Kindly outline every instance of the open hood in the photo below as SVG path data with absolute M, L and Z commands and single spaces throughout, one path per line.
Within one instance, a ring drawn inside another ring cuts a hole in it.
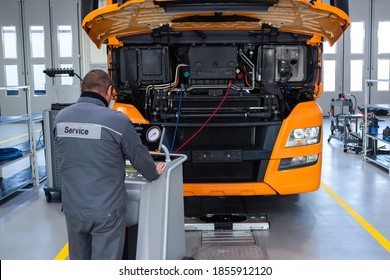
M 287 32 L 307 35 L 312 37 L 311 42 L 315 43 L 325 38 L 332 46 L 349 25 L 350 21 L 347 14 L 338 8 L 317 1 L 295 0 L 253 0 L 249 1 L 235 0 L 202 0 L 198 1 L 188 0 L 131 0 L 122 5 L 116 4 L 109 5 L 91 12 L 83 20 L 82 27 L 99 49 L 105 40 L 109 39 L 111 43 L 120 45 L 120 37 L 149 33 L 156 29 L 168 24 L 173 31 L 205 30 L 261 30 L 265 26 L 276 29 L 280 32 Z

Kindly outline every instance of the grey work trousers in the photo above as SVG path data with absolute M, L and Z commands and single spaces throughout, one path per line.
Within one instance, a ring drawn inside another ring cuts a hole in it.
M 72 215 L 65 214 L 68 235 L 69 251 L 69 260 L 115 260 L 122 259 L 125 237 L 126 214 L 121 213 L 118 211 L 108 218 L 101 220 L 83 220 Z

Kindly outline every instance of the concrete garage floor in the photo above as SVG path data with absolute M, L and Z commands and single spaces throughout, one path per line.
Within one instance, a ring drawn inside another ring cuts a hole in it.
M 283 197 L 250 197 L 212 198 L 217 200 L 227 199 L 232 203 L 244 208 L 247 213 L 262 215 L 266 215 L 270 224 L 270 229 L 266 231 L 253 231 L 255 244 L 261 245 L 267 258 L 273 260 L 390 260 L 390 252 L 390 178 L 388 172 L 362 160 L 362 156 L 354 153 L 344 153 L 342 143 L 334 139 L 327 143 L 330 121 L 325 118 L 323 136 L 323 169 L 321 186 L 318 191 L 299 195 Z M 42 187 L 43 183 L 39 188 L 26 188 L 8 198 L 0 203 L 0 259 L 42 259 L 46 260 L 67 258 L 67 239 L 64 219 L 59 198 L 54 196 L 51 203 L 47 204 Z M 186 255 L 190 256 L 197 247 L 201 245 L 200 232 L 186 232 Z M 200 209 L 188 209 L 189 205 L 199 205 L 203 203 L 201 198 L 186 198 L 186 214 L 193 214 Z M 15 136 L 2 133 L 0 141 Z

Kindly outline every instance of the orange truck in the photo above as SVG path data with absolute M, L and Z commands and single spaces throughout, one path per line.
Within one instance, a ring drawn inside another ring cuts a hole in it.
M 347 0 L 332 1 L 328 5 L 319 0 L 308 1 L 304 0 L 150 0 L 108 1 L 102 8 L 97 6 L 98 1 L 81 1 L 83 17 L 82 27 L 98 48 L 106 43 L 109 73 L 115 84 L 115 104 L 113 108 L 126 114 L 134 123 L 163 125 L 165 129 L 164 145 L 173 153 L 186 154 L 188 158 L 183 166 L 184 196 L 230 196 L 283 195 L 315 191 L 320 185 L 322 157 L 322 112 L 316 101 L 322 93 L 322 45 L 326 40 L 331 46 L 339 39 L 350 24 Z

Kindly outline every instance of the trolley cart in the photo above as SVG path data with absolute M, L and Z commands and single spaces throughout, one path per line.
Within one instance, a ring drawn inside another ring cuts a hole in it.
M 339 98 L 336 100 L 332 99 L 330 109 L 329 116 L 331 123 L 330 129 L 332 133 L 329 135 L 328 142 L 330 142 L 332 138 L 342 142 L 344 146 L 344 152 L 347 152 L 349 150 L 359 153 L 362 151 L 362 138 L 361 127 L 364 116 L 363 114 L 355 114 L 352 100 L 346 99 L 344 94 L 340 94 Z
M 183 188 L 182 163 L 188 158 L 184 155 L 171 154 L 170 161 L 166 162 L 166 169 L 159 179 L 150 182 L 145 179 L 134 169 L 129 164 L 126 168 L 126 178 L 125 182 L 127 194 L 127 241 L 125 245 L 124 259 L 150 260 L 184 259 L 185 249 L 184 204 L 183 199 Z M 154 159 L 159 162 L 164 160 L 164 153 Z

